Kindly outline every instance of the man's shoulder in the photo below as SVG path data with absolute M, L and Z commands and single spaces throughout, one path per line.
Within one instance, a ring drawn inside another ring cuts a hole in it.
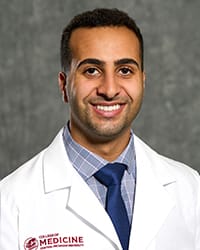
M 0 182 L 0 192 L 2 192 L 9 193 L 11 189 L 14 192 L 20 192 L 20 189 L 23 189 L 27 187 L 31 182 L 33 178 L 34 180 L 37 175 L 38 177 L 38 172 L 41 172 L 42 162 L 42 158 L 44 151 L 45 150 L 43 150 L 32 158 L 19 167 L 7 176 L 3 178 Z
M 50 151 L 48 155 L 50 155 L 55 151 L 59 144 L 61 140 L 61 135 L 62 131 L 60 131 L 53 140 L 50 145 L 34 156 L 7 176 L 0 181 L 0 190 L 5 187 L 8 186 L 17 186 L 21 186 L 20 183 L 22 184 L 30 181 L 31 178 L 35 178 L 42 170 L 43 158 L 45 154 L 45 152 Z
M 137 152 L 139 155 L 139 157 L 142 161 L 142 158 L 148 159 L 145 161 L 149 162 L 153 170 L 157 173 L 167 173 L 175 177 L 184 180 L 182 179 L 187 179 L 187 181 L 195 182 L 198 181 L 199 183 L 200 179 L 199 174 L 196 170 L 182 162 L 173 159 L 165 156 L 159 153 L 155 150 L 153 149 L 147 144 L 135 135 L 136 159 L 137 157 Z
M 170 174 L 174 176 L 179 183 L 181 183 L 186 186 L 190 185 L 191 186 L 195 187 L 200 186 L 200 176 L 198 172 L 196 170 L 182 162 L 172 159 L 162 155 L 160 155 L 160 157 L 165 164 L 166 167 Z

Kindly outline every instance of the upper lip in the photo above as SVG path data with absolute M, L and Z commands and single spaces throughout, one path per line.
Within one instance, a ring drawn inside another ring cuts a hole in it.
M 113 101 L 107 102 L 103 101 L 105 102 L 92 102 L 91 105 L 95 106 L 99 106 L 97 105 L 102 106 L 109 106 L 120 105 L 124 105 L 125 103 L 126 102 Z

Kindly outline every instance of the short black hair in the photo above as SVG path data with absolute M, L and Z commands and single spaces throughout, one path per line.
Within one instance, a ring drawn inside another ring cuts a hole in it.
M 60 55 L 61 57 L 61 66 L 63 71 L 68 71 L 70 67 L 72 57 L 71 54 L 71 50 L 69 44 L 71 35 L 74 30 L 80 28 L 88 28 L 113 26 L 122 27 L 124 26 L 133 31 L 137 37 L 139 41 L 140 47 L 141 67 L 142 71 L 144 67 L 144 53 L 143 38 L 139 28 L 134 20 L 126 13 L 120 10 L 116 9 L 97 8 L 91 11 L 87 11 L 82 13 L 75 16 L 64 29 L 62 34 L 61 41 Z

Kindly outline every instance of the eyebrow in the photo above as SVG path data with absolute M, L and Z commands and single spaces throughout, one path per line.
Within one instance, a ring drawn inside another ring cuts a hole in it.
M 91 64 L 101 66 L 105 65 L 105 62 L 101 60 L 94 58 L 87 58 L 79 62 L 78 66 L 76 67 L 79 68 L 83 65 L 86 64 Z M 140 68 L 138 62 L 135 60 L 131 58 L 121 58 L 123 59 L 116 60 L 114 63 L 115 66 L 117 66 L 125 64 L 133 64 L 137 66 L 137 68 Z
M 138 62 L 135 60 L 131 58 L 124 58 L 120 59 L 114 62 L 115 66 L 126 64 L 133 64 L 137 66 L 137 68 L 140 68 Z
M 95 65 L 102 66 L 106 63 L 105 62 L 98 59 L 92 58 L 88 58 L 83 60 L 78 64 L 77 68 L 78 68 L 85 64 L 94 64 Z

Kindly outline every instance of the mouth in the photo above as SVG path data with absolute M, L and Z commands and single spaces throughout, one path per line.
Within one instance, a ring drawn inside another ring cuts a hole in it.
M 96 105 L 96 109 L 100 111 L 110 112 L 119 110 L 121 106 L 120 104 L 117 104 L 113 105 Z
M 109 104 L 109 106 L 106 102 L 105 104 L 102 103 L 100 104 L 101 103 L 93 105 L 94 110 L 96 114 L 102 118 L 104 117 L 105 118 L 113 118 L 118 117 L 118 116 L 122 111 L 124 108 L 125 104 L 118 103 L 114 104 Z

